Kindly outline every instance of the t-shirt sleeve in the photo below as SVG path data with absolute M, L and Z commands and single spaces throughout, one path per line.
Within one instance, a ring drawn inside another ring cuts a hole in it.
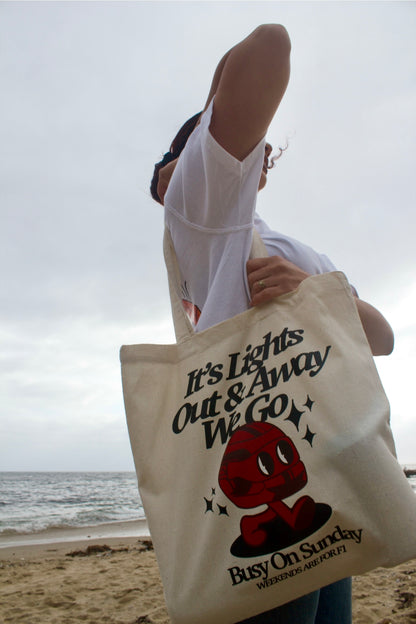
M 318 252 L 309 246 L 293 238 L 270 229 L 266 223 L 256 213 L 254 224 L 262 239 L 270 256 L 278 255 L 290 261 L 309 274 L 314 275 L 338 270 L 331 260 L 324 254 Z M 354 295 L 358 296 L 357 292 L 354 286 L 350 285 Z
M 291 237 L 282 234 L 269 228 L 267 224 L 256 213 L 255 218 L 255 226 L 261 237 L 267 249 L 269 255 L 278 255 L 290 261 L 309 274 L 318 274 L 337 270 L 335 266 L 332 262 L 326 255 L 319 253 L 309 246 Z
M 166 222 L 171 234 L 179 264 L 182 282 L 182 298 L 185 306 L 198 321 L 197 329 L 201 330 L 244 311 L 248 307 L 249 295 L 245 265 L 250 253 L 256 201 L 260 176 L 264 158 L 265 139 L 261 141 L 243 161 L 236 159 L 223 148 L 210 133 L 209 126 L 214 103 L 212 101 L 198 125 L 190 137 L 179 159 L 164 199 Z
M 259 181 L 263 162 L 265 140 L 262 140 L 244 160 L 240 161 L 227 152 L 214 138 L 209 129 L 215 99 L 213 99 L 203 115 L 199 124 L 190 137 L 179 159 L 165 196 L 165 207 L 167 212 L 193 226 L 216 231 L 224 230 L 228 232 L 241 228 L 252 228 L 254 220 L 254 213 Z

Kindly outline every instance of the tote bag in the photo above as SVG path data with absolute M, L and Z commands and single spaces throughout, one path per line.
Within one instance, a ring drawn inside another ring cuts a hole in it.
M 121 347 L 122 379 L 126 414 L 140 492 L 161 573 L 168 611 L 174 624 L 231 624 L 275 607 L 344 577 L 360 574 L 379 566 L 394 566 L 416 556 L 416 498 L 397 461 L 389 420 L 389 407 L 345 276 L 340 271 L 309 277 L 294 291 L 196 334 L 185 316 L 177 290 L 178 268 L 170 236 L 166 233 L 165 244 L 177 345 L 134 345 Z

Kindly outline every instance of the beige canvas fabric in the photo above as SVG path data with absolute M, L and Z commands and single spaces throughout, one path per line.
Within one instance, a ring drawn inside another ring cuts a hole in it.
M 309 277 L 295 291 L 199 333 L 194 333 L 184 314 L 175 286 L 176 261 L 168 233 L 166 247 L 170 274 L 172 303 L 178 342 L 172 345 L 134 345 L 121 347 L 122 378 L 127 421 L 140 492 L 159 564 L 169 613 L 174 624 L 231 624 L 289 601 L 336 580 L 380 566 L 392 566 L 416 556 L 416 498 L 397 461 L 389 421 L 389 407 L 345 276 L 338 272 Z

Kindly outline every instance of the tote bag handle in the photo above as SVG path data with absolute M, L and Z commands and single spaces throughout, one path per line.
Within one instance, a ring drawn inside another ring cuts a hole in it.
M 194 335 L 194 329 L 183 307 L 180 292 L 180 287 L 181 279 L 179 266 L 170 232 L 167 226 L 165 226 L 164 238 L 163 243 L 165 262 L 167 268 L 170 298 L 175 332 L 177 343 L 184 341 Z M 266 248 L 257 230 L 253 226 L 253 234 L 250 258 L 269 256 Z

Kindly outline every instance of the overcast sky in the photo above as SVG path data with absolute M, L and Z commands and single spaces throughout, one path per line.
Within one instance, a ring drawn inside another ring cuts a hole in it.
M 270 174 L 267 188 L 259 195 L 258 210 L 269 225 L 308 244 L 329 256 L 356 287 L 361 297 L 380 309 L 395 329 L 396 345 L 393 356 L 376 360 L 392 409 L 392 426 L 401 463 L 416 463 L 414 381 L 416 284 L 415 203 L 416 123 L 416 3 L 412 2 L 169 2 L 44 2 L 0 2 L 0 212 L 1 295 L 0 316 L 1 470 L 133 470 L 122 399 L 118 350 L 122 343 L 174 341 L 161 244 L 164 214 L 147 192 L 154 162 L 160 159 L 182 122 L 203 107 L 215 67 L 222 55 L 262 22 L 283 22 L 292 39 L 292 73 L 289 87 L 267 138 L 276 147 L 289 141 L 289 148 Z

